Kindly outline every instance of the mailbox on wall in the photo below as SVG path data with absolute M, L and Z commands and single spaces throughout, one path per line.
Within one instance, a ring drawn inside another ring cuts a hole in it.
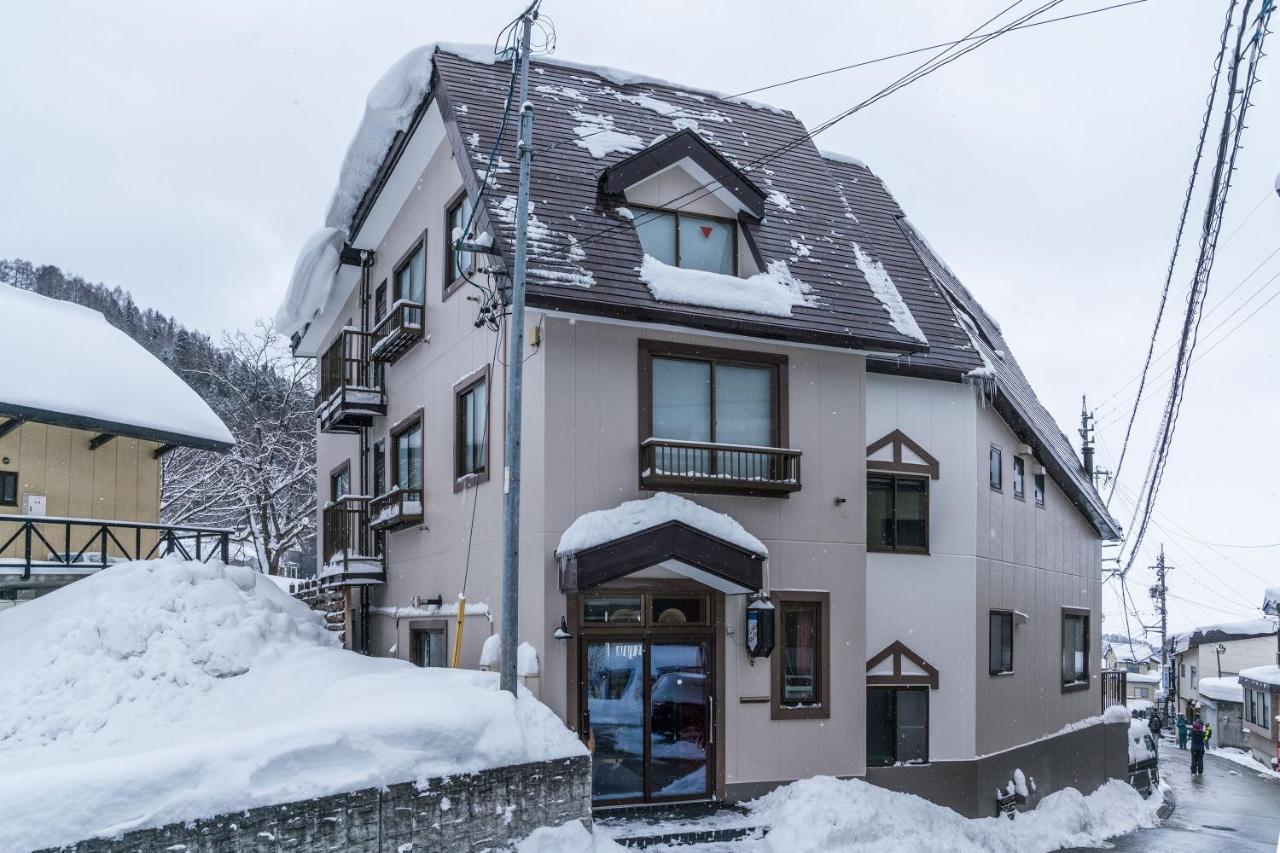
M 24 495 L 24 514 L 28 516 L 46 516 L 46 503 L 47 499 L 45 495 L 33 494 L 28 493 Z

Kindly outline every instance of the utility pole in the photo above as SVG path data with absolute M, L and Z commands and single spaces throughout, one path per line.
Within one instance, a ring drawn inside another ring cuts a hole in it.
M 1087 409 L 1087 399 L 1082 395 L 1081 425 L 1079 432 L 1082 441 L 1081 452 L 1084 469 L 1092 481 L 1094 474 L 1094 447 L 1092 437 L 1093 430 L 1092 426 L 1093 416 Z
M 1156 564 L 1153 568 L 1156 574 L 1156 583 L 1150 587 L 1149 592 L 1160 620 L 1161 660 L 1162 686 L 1166 695 L 1162 707 L 1162 717 L 1167 720 L 1169 716 L 1170 695 L 1173 683 L 1173 675 L 1169 667 L 1167 635 L 1167 574 L 1173 567 L 1166 564 L 1164 549 L 1162 544 Z
M 500 687 L 514 695 L 517 690 L 517 669 L 519 585 L 519 532 L 522 395 L 528 215 L 532 150 L 533 108 L 527 96 L 532 26 L 538 15 L 536 0 L 526 10 L 521 19 L 518 96 L 520 119 L 518 144 L 519 184 L 515 214 L 516 241 L 510 309 L 505 440 L 501 643 L 501 664 Z

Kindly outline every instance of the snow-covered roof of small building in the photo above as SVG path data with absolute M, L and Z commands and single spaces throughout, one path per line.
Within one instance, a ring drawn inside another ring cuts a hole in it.
M 1199 677 L 1197 689 L 1201 697 L 1218 701 L 1234 702 L 1239 703 L 1243 702 L 1243 689 L 1237 676 L 1223 677 Z
M 648 498 L 625 502 L 614 508 L 589 512 L 576 519 L 562 535 L 556 550 L 558 556 L 563 557 L 671 522 L 678 522 L 762 557 L 768 557 L 768 548 L 731 516 L 715 511 L 675 494 L 660 492 Z
M 1280 665 L 1269 665 L 1249 668 L 1242 670 L 1238 676 L 1241 682 L 1252 682 L 1256 684 L 1268 685 L 1280 689 Z
M 1161 675 L 1159 671 L 1154 670 L 1147 672 L 1132 672 L 1126 673 L 1126 681 L 1145 684 L 1161 683 Z
M 1117 662 L 1132 663 L 1140 663 L 1148 661 L 1158 656 L 1158 651 L 1149 644 L 1143 641 L 1115 641 L 1103 640 L 1103 647 L 1104 656 L 1108 651 L 1114 652 Z
M 1174 653 L 1181 653 L 1203 644 L 1241 640 L 1274 635 L 1277 631 L 1277 619 L 1260 618 L 1198 626 L 1191 631 L 1178 633 L 1171 636 L 1169 642 Z
M 0 414 L 108 434 L 211 449 L 227 449 L 235 442 L 230 432 L 201 396 L 162 362 L 124 332 L 111 325 L 99 311 L 6 285 L 0 285 L 0 332 L 10 353 L 8 369 L 0 371 Z

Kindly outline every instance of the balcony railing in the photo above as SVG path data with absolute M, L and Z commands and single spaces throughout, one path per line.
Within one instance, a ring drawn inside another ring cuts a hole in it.
M 31 581 L 33 576 L 88 575 L 116 562 L 151 559 L 170 555 L 205 562 L 215 558 L 228 561 L 231 530 L 217 528 L 122 521 L 40 516 L 0 515 L 0 575 L 21 576 L 22 581 Z
M 801 487 L 801 451 L 793 449 L 649 438 L 640 443 L 640 479 L 642 488 L 654 489 L 665 488 L 701 492 L 731 492 L 743 494 L 776 495 L 798 491 Z
M 390 531 L 421 524 L 423 520 L 423 497 L 422 490 L 395 487 L 385 494 L 371 500 L 369 511 L 371 528 L 376 531 Z
M 381 374 L 370 360 L 371 334 L 348 328 L 341 331 L 335 341 L 320 357 L 316 406 L 322 432 L 354 432 L 371 425 L 374 417 L 386 414 L 386 404 Z
M 422 305 L 405 300 L 400 300 L 392 305 L 388 313 L 378 321 L 373 330 L 370 356 L 374 361 L 389 364 L 393 363 L 423 337 L 423 328 L 424 310 Z
M 322 516 L 322 544 L 324 560 L 319 573 L 320 580 L 327 585 L 354 585 L 384 582 L 383 562 L 377 547 L 376 537 L 369 527 L 368 498 L 361 496 L 343 496 L 323 507 Z

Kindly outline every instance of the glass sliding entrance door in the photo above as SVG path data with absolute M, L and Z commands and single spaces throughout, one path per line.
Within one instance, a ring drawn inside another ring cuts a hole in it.
M 597 804 L 707 798 L 712 790 L 713 703 L 711 690 L 710 641 L 703 639 L 674 640 L 616 638 L 582 640 L 582 701 L 593 747 L 593 797 Z

